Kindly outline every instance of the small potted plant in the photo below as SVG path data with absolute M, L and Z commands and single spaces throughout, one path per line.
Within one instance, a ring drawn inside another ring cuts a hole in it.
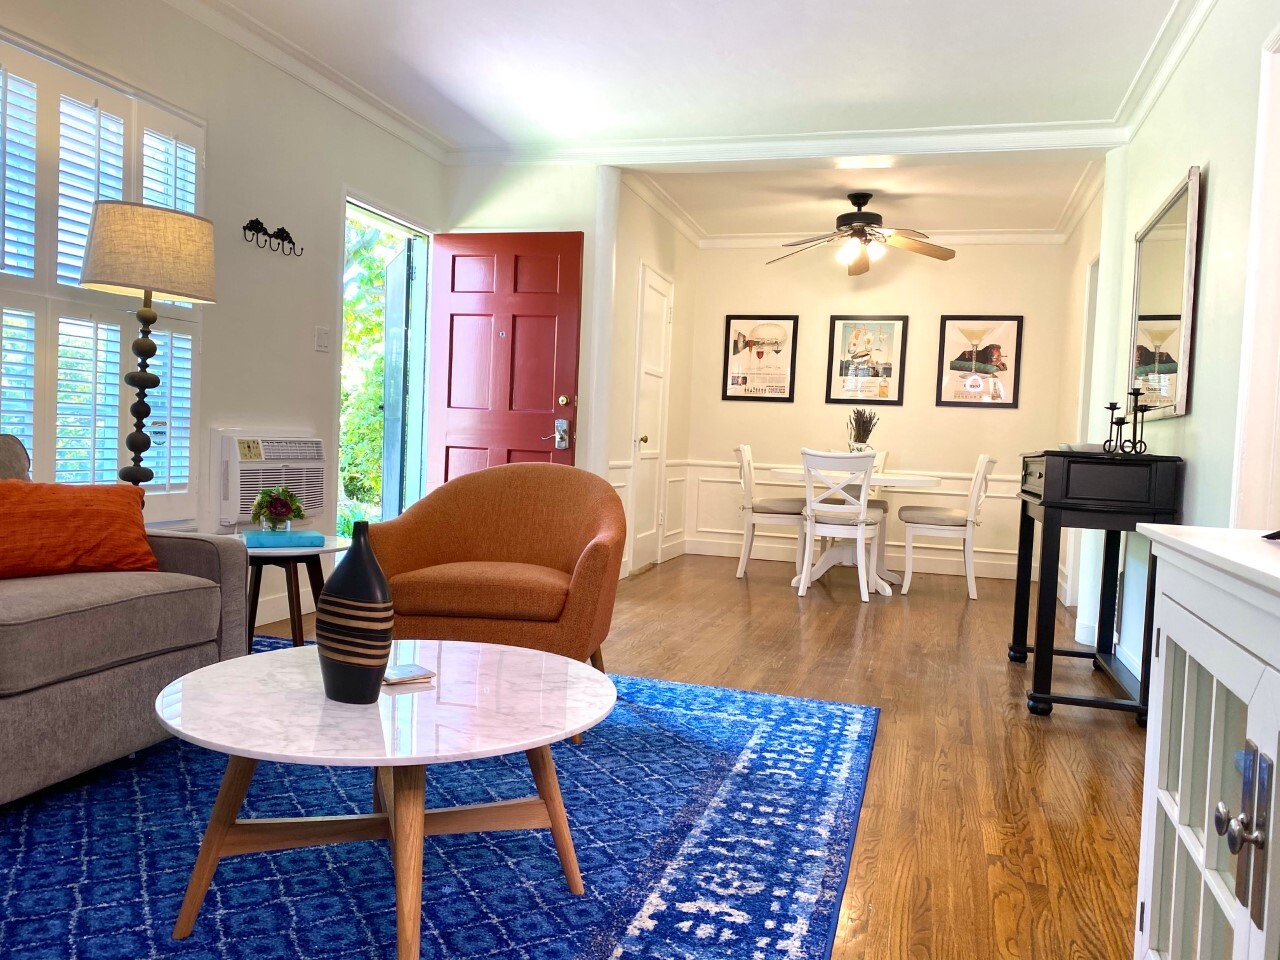
M 848 418 L 848 436 L 850 452 L 868 452 L 873 449 L 869 443 L 870 436 L 878 420 L 877 415 L 872 411 L 860 408 L 855 408 Z
M 286 485 L 262 489 L 255 502 L 251 514 L 251 522 L 260 525 L 262 531 L 276 533 L 289 531 L 293 520 L 305 520 L 305 513 L 299 500 Z

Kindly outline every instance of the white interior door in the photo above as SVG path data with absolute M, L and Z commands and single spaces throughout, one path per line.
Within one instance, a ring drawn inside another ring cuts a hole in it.
M 637 364 L 632 476 L 632 541 L 631 570 L 637 570 L 658 561 L 662 536 L 666 418 L 673 291 L 673 284 L 647 265 L 642 265 L 637 324 Z

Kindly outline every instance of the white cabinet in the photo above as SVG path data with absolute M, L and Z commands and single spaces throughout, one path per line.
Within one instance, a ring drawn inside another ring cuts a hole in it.
M 1271 811 L 1275 804 L 1275 764 L 1280 747 L 1280 544 L 1261 541 L 1258 532 L 1143 525 L 1138 530 L 1151 538 L 1157 560 L 1151 693 L 1145 773 L 1135 957 L 1177 960 L 1280 960 L 1280 908 L 1277 897 L 1280 858 L 1272 851 Z

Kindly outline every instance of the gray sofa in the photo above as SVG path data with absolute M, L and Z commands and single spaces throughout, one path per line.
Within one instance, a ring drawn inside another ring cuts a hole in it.
M 176 533 L 151 533 L 148 537 L 159 564 L 159 572 L 87 573 L 0 580 L 0 804 L 9 801 L 160 741 L 167 735 L 154 718 L 154 698 L 167 683 L 198 667 L 248 653 L 245 619 L 246 551 L 234 538 Z

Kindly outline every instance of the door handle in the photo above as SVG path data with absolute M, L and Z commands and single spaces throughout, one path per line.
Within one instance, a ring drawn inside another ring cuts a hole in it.
M 639 438 L 639 442 L 643 444 L 649 442 L 649 438 L 647 434 L 643 435 Z
M 556 419 L 554 422 L 554 432 L 550 435 L 540 438 L 543 440 L 555 440 L 555 449 L 563 450 L 568 449 L 570 445 L 569 438 L 569 419 Z

